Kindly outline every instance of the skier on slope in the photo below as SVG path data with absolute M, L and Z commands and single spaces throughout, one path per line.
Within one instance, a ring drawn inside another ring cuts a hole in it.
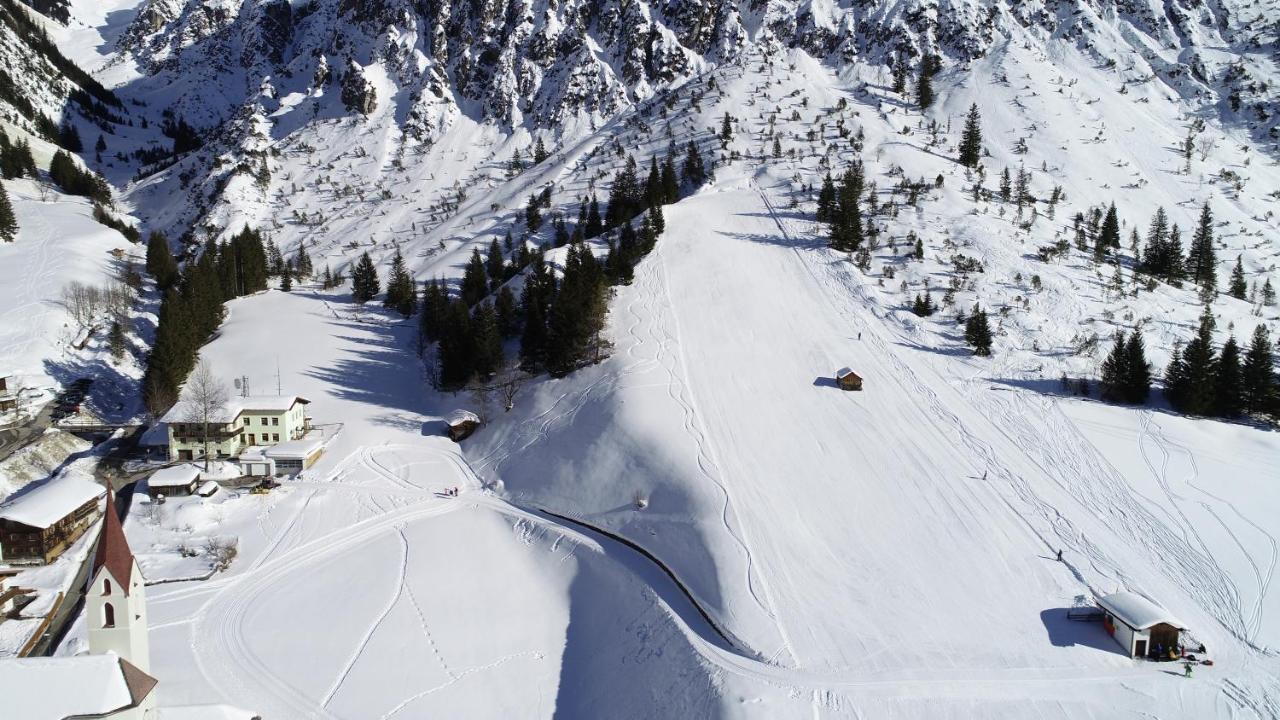
M 1193 663 L 1189 661 L 1184 661 L 1184 677 L 1188 678 L 1192 678 L 1192 665 Z

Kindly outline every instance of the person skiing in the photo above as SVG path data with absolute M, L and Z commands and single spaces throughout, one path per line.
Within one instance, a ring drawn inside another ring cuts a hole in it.
M 1184 663 L 1184 677 L 1188 678 L 1192 678 L 1192 664 L 1189 660 Z
M 1062 562 L 1063 560 L 1063 552 L 1062 548 L 1057 550 L 1057 555 L 1056 557 L 1057 561 Z

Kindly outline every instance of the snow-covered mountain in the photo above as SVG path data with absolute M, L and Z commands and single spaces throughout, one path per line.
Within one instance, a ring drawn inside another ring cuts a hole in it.
M 617 171 L 701 148 L 712 178 L 666 209 L 666 232 L 609 304 L 609 358 L 559 379 L 539 376 L 460 449 L 432 437 L 437 417 L 477 399 L 427 389 L 404 321 L 352 305 L 344 290 L 272 291 L 232 301 L 226 323 L 201 354 L 227 375 L 273 371 L 343 430 L 309 478 L 252 512 L 219 505 L 216 522 L 243 537 L 242 557 L 223 580 L 159 591 L 158 675 L 188 701 L 235 700 L 281 716 L 848 717 L 1280 717 L 1280 596 L 1270 594 L 1280 532 L 1274 483 L 1280 444 L 1264 423 L 1222 422 L 1172 413 L 1158 392 L 1149 406 L 1125 407 L 1073 396 L 1080 380 L 1096 381 L 1115 332 L 1142 329 L 1156 374 L 1194 333 L 1206 296 L 1189 283 L 1147 282 L 1129 245 L 1161 207 L 1188 239 L 1208 203 L 1220 290 L 1238 261 L 1247 293 L 1209 297 L 1218 344 L 1280 320 L 1262 289 L 1280 282 L 1279 3 L 1272 0 L 800 0 L 607 2 L 603 0 L 70 0 L 68 19 L 48 31 L 121 99 L 125 121 L 103 123 L 48 98 L 48 116 L 103 135 L 109 151 L 91 159 L 144 227 L 193 244 L 257 226 L 291 256 L 304 244 L 315 266 L 348 273 L 365 251 L 384 269 L 399 251 L 416 277 L 458 284 L 468 257 L 510 234 L 526 248 L 553 242 L 552 223 L 530 230 L 525 204 L 548 192 L 550 213 L 574 221 L 586 196 L 606 200 Z M 1218 664 L 1186 682 L 1112 652 L 1109 639 L 1064 620 L 1075 599 L 1123 588 L 1156 598 L 1190 627 Z M 860 163 L 866 182 L 868 242 L 856 256 L 831 250 L 816 207 L 822 181 Z M 957 319 L 978 304 L 992 317 L 993 357 L 972 357 Z M 1115 203 L 1123 247 L 1096 257 L 1089 222 Z M 980 170 L 958 164 L 961 129 L 971 105 L 981 114 Z M 839 393 L 829 376 L 846 364 L 866 377 L 863 393 Z M 933 102 L 922 110 L 915 93 L 921 70 L 932 65 Z M 348 600 L 342 623 L 314 604 L 316 597 Z M 1003 171 L 1024 184 L 1021 202 L 1000 197 Z M 463 513 L 432 493 L 464 487 Z M 910 311 L 921 295 L 940 306 L 930 317 Z M 623 538 L 647 554 L 574 524 L 575 520 Z

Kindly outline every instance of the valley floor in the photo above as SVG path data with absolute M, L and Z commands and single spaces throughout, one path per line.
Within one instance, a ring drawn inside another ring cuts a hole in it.
M 908 315 L 887 307 L 876 287 L 822 247 L 809 223 L 774 207 L 771 178 L 739 175 L 669 209 L 667 233 L 612 305 L 613 357 L 560 381 L 542 380 L 462 448 L 440 437 L 439 415 L 470 399 L 427 394 L 409 346 L 413 328 L 328 294 L 274 292 L 234 301 L 223 329 L 203 353 L 219 369 L 270 384 L 278 361 L 283 389 L 307 396 L 317 423 L 343 423 L 321 464 L 271 495 L 236 498 L 217 529 L 240 536 L 240 556 L 223 577 L 151 588 L 153 665 L 168 704 L 229 701 L 274 717 L 653 717 L 870 717 L 960 717 L 1275 716 L 1279 711 L 1276 599 L 1269 592 L 1280 526 L 1265 483 L 1280 454 L 1275 433 L 1054 397 L 993 379 L 1008 370 L 931 352 Z M 1076 597 L 1109 593 L 1121 585 L 1156 597 L 1188 625 L 1218 663 L 1185 681 L 1177 667 L 1128 660 L 1097 625 L 1065 620 Z M 532 510 L 538 506 L 570 515 L 633 540 L 668 564 L 728 639 L 707 623 L 666 575 L 624 545 Z M 841 393 L 828 378 L 846 364 L 867 379 L 863 393 Z

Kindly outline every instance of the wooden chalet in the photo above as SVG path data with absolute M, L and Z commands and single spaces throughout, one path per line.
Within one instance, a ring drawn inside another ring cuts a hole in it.
M 459 442 L 469 436 L 478 428 L 481 423 L 479 416 L 472 412 L 464 410 L 457 410 L 446 419 L 448 436 L 455 442 Z
M 862 391 L 863 379 L 850 368 L 844 367 L 837 371 L 836 376 L 836 382 L 839 388 L 846 391 Z
M 104 487 L 92 482 L 75 478 L 62 478 L 46 482 L 9 500 L 0 507 L 0 559 L 11 564 L 49 564 L 74 543 L 97 518 L 101 510 L 101 498 L 107 493 Z

